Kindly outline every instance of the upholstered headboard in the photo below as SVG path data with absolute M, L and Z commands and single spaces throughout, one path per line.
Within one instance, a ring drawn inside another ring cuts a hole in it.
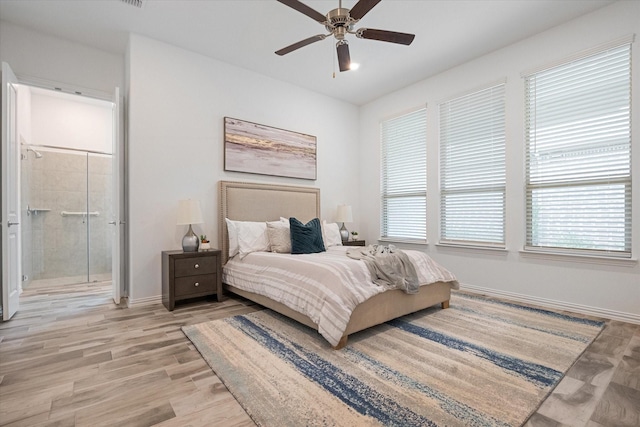
M 220 203 L 218 220 L 219 226 L 219 246 L 222 251 L 223 265 L 228 259 L 228 236 L 225 218 L 241 221 L 274 221 L 282 217 L 295 217 L 304 222 L 320 216 L 320 189 L 311 187 L 305 187 L 239 182 L 219 181 L 219 199 Z

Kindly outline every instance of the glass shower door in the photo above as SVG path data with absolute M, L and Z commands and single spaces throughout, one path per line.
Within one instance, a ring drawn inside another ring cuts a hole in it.
M 99 154 L 73 150 L 38 148 L 38 151 L 24 151 L 22 167 L 23 184 L 22 201 L 25 211 L 23 218 L 23 239 L 26 243 L 23 248 L 23 260 L 25 280 L 22 286 L 29 287 L 33 281 L 44 286 L 106 281 L 111 280 L 112 256 L 112 232 L 109 223 L 113 217 L 111 197 L 112 176 L 112 156 L 108 154 Z
M 62 284 L 86 282 L 88 257 L 87 250 L 87 238 L 88 234 L 86 213 L 87 195 L 87 154 L 70 151 L 48 151 L 43 153 L 43 164 L 39 178 L 41 191 L 41 204 L 52 210 L 43 216 L 42 228 L 37 236 L 39 240 L 35 246 L 41 245 L 43 250 L 40 274 L 33 278 L 48 279 Z
M 89 153 L 88 158 L 88 209 L 89 213 L 88 242 L 88 254 L 89 258 L 88 273 L 88 282 L 108 281 L 112 280 L 112 243 L 113 237 L 110 222 L 114 216 L 112 210 L 112 156 L 107 154 L 101 154 Z

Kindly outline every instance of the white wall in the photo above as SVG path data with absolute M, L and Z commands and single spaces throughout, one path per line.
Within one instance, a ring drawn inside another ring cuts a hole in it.
M 123 87 L 125 81 L 124 66 L 124 55 L 104 51 L 75 42 L 62 39 L 4 21 L 0 21 L 0 61 L 7 62 L 20 80 L 31 84 L 45 86 L 49 83 L 55 83 L 66 92 L 80 91 L 89 96 L 102 97 L 111 100 L 115 87 Z M 24 136 L 26 144 L 43 144 L 34 140 L 36 135 L 29 134 Z M 91 99 L 81 98 L 85 102 L 91 103 Z M 43 93 L 34 89 L 34 93 Z M 111 151 L 111 139 L 108 144 Z
M 379 186 L 370 184 L 379 182 L 379 122 L 383 119 L 425 104 L 428 111 L 428 246 L 420 247 L 455 273 L 463 284 L 496 294 L 516 297 L 526 300 L 634 321 L 640 323 L 640 265 L 636 262 L 619 263 L 611 262 L 599 263 L 581 259 L 531 257 L 523 255 L 525 218 L 524 203 L 524 82 L 521 76 L 523 71 L 565 58 L 579 52 L 633 33 L 640 34 L 640 2 L 622 1 L 562 25 L 381 98 L 362 107 L 360 111 L 360 211 L 368 212 L 367 220 L 361 227 L 363 237 L 370 241 L 379 238 Z M 506 77 L 507 195 L 506 252 L 443 248 L 436 245 L 439 239 L 438 116 L 438 103 L 457 95 L 476 89 Z M 640 47 L 637 40 L 633 45 L 633 149 L 633 253 L 636 260 L 640 255 L 640 131 L 638 108 L 640 102 L 640 59 Z
M 113 94 L 115 87 L 123 87 L 124 81 L 124 56 L 100 50 L 78 43 L 54 37 L 20 26 L 9 23 L 5 21 L 0 21 L 0 60 L 8 63 L 19 79 L 27 79 L 37 81 L 41 79 L 61 83 L 64 89 L 87 91 L 92 93 L 101 92 L 108 95 Z
M 32 144 L 91 151 L 111 154 L 113 147 L 113 110 L 112 103 L 96 99 L 41 89 L 33 89 L 31 99 Z
M 218 241 L 218 180 L 232 180 L 314 186 L 322 188 L 321 201 L 322 217 L 332 221 L 339 203 L 358 204 L 358 174 L 354 162 L 358 157 L 358 110 L 355 106 L 157 41 L 132 34 L 127 56 L 128 70 L 129 130 L 130 270 L 130 302 L 135 303 L 159 300 L 161 292 L 161 250 L 181 249 L 181 240 L 186 231 L 186 226 L 176 226 L 177 200 L 188 198 L 200 199 L 205 223 L 193 227 L 196 234 L 206 234 L 216 246 Z M 273 177 L 223 171 L 223 120 L 225 116 L 236 118 L 317 136 L 317 181 Z M 361 213 L 355 211 L 355 227 Z
M 19 140 L 21 144 L 26 144 L 28 145 L 32 143 L 31 109 L 32 92 L 30 87 L 18 85 L 17 114 L 18 121 L 17 126 L 17 133 L 19 136 Z

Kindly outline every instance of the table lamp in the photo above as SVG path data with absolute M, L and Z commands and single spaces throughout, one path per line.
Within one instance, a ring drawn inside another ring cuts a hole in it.
M 188 200 L 180 200 L 178 206 L 177 225 L 189 225 L 189 228 L 182 240 L 182 247 L 184 252 L 197 252 L 199 247 L 199 239 L 192 229 L 192 224 L 199 224 L 203 223 L 201 210 L 199 200 L 186 199 Z
M 348 241 L 349 233 L 345 226 L 345 222 L 353 222 L 352 211 L 352 207 L 349 205 L 338 205 L 336 220 L 338 222 L 342 222 L 342 226 L 340 229 L 340 233 L 342 241 L 344 242 Z

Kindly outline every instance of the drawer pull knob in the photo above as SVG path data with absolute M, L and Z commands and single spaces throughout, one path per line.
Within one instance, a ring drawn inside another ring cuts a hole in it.
M 199 286 L 199 282 L 195 282 L 194 286 L 197 287 Z
M 194 268 L 198 269 L 200 267 L 199 264 L 195 264 Z

